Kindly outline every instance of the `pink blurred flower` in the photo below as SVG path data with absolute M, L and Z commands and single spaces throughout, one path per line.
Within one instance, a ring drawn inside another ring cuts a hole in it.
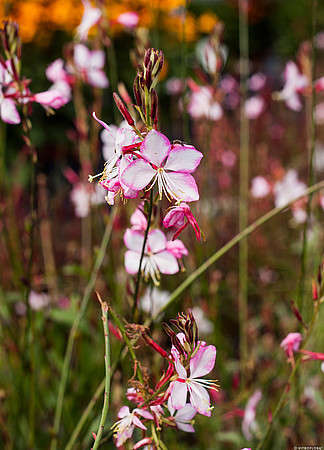
M 251 193 L 253 197 L 258 198 L 262 198 L 266 196 L 270 193 L 271 189 L 271 187 L 267 180 L 262 176 L 258 176 L 252 179 Z
M 254 96 L 246 100 L 244 107 L 246 116 L 250 119 L 255 119 L 259 117 L 262 112 L 263 112 L 265 107 L 265 103 L 262 97 L 260 96 Z
M 253 74 L 248 81 L 249 87 L 252 91 L 258 91 L 262 89 L 265 85 L 266 81 L 266 75 L 260 72 Z
M 87 39 L 89 31 L 91 27 L 98 23 L 102 15 L 102 14 L 99 8 L 94 8 L 88 0 L 82 0 L 84 8 L 84 11 L 82 19 L 80 24 L 77 29 L 77 35 L 80 40 L 84 40 Z
M 35 101 L 43 106 L 48 107 L 50 107 L 54 109 L 58 109 L 65 105 L 69 100 L 70 99 L 63 95 L 60 91 L 52 89 L 49 89 L 49 90 L 35 94 L 32 98 Z
M 324 125 L 324 102 L 320 102 L 322 103 L 318 103 L 315 108 L 315 121 L 317 125 Z
M 177 410 L 185 407 L 188 391 L 190 394 L 190 402 L 193 408 L 197 410 L 197 412 L 206 416 L 211 416 L 210 398 L 207 389 L 212 389 L 217 390 L 217 384 L 212 380 L 208 380 L 201 378 L 212 370 L 215 364 L 216 354 L 216 349 L 213 345 L 207 346 L 201 343 L 200 347 L 194 357 L 191 358 L 190 363 L 190 375 L 188 376 L 186 370 L 181 363 L 175 352 L 173 353 L 175 368 L 177 372 L 178 376 L 177 380 L 172 382 L 171 386 L 170 403 L 173 408 Z
M 198 119 L 203 117 L 214 121 L 219 120 L 223 115 L 223 111 L 220 103 L 213 99 L 212 90 L 208 87 L 200 87 L 196 84 L 196 89 L 191 93 L 190 100 L 188 106 L 188 112 L 194 119 Z M 192 83 L 188 85 L 192 87 Z
M 116 22 L 126 27 L 127 28 L 132 28 L 136 27 L 139 21 L 139 17 L 137 13 L 132 11 L 128 11 L 123 13 L 118 16 Z
M 169 95 L 178 95 L 182 93 L 184 88 L 184 84 L 183 80 L 179 78 L 173 77 L 174 78 L 169 78 L 166 83 L 166 90 Z
M 105 62 L 105 53 L 101 50 L 96 50 L 92 51 L 88 49 L 85 45 L 81 44 L 77 44 L 74 48 L 74 64 L 77 72 L 86 82 L 95 87 L 102 88 L 108 87 L 109 83 L 105 73 L 103 70 Z
M 168 301 L 170 296 L 170 292 L 158 290 L 155 286 L 152 290 L 148 288 L 143 296 L 140 300 L 140 306 L 142 310 L 148 313 L 154 317 L 158 314 L 161 309 Z
M 170 208 L 169 212 L 165 216 L 163 222 L 163 226 L 166 228 L 173 228 L 175 231 L 173 238 L 174 239 L 180 235 L 180 234 L 187 226 L 189 224 L 191 225 L 195 233 L 197 239 L 200 240 L 201 238 L 201 232 L 198 224 L 189 207 L 190 206 L 183 202 L 178 205 Z
M 230 168 L 234 166 L 236 162 L 237 158 L 234 152 L 230 150 L 226 150 L 221 153 L 220 158 L 223 165 Z
M 212 333 L 212 332 L 214 328 L 213 322 L 207 319 L 203 311 L 200 307 L 196 306 L 192 308 L 192 313 L 196 322 L 199 332 L 199 333 L 203 335 Z
M 252 439 L 252 433 L 256 431 L 258 427 L 255 420 L 256 414 L 256 408 L 258 404 L 262 397 L 262 394 L 260 390 L 257 390 L 249 399 L 246 405 L 242 425 L 242 431 L 245 438 L 249 440 Z
M 195 201 L 199 199 L 199 195 L 196 183 L 191 174 L 198 166 L 203 155 L 192 146 L 176 144 L 172 146 L 166 136 L 152 129 L 147 135 L 141 145 L 140 150 L 139 158 L 129 164 L 120 176 L 121 182 L 133 190 L 140 191 L 151 183 L 150 190 L 157 181 L 159 194 L 161 199 L 163 192 L 169 200 L 174 199 L 180 201 Z
M 149 232 L 144 254 L 142 265 L 142 269 L 145 278 L 151 277 L 155 284 L 158 284 L 159 276 L 160 273 L 167 274 L 173 274 L 178 272 L 179 268 L 176 256 L 167 248 L 168 242 L 163 232 L 159 230 L 155 229 Z M 129 274 L 135 274 L 138 272 L 144 239 L 144 234 L 140 232 L 129 229 L 127 229 L 124 236 L 124 242 L 128 250 L 125 255 L 125 265 L 126 269 Z
M 306 185 L 302 182 L 298 180 L 298 176 L 296 171 L 292 169 L 289 169 L 282 180 L 275 183 L 273 190 L 275 197 L 275 207 L 281 207 L 285 205 L 296 198 L 304 193 L 306 189 Z
M 53 84 L 50 89 L 51 90 L 57 91 L 61 93 L 62 97 L 65 97 L 67 103 L 71 98 L 71 85 L 73 81 L 73 77 L 64 69 L 64 61 L 60 58 L 54 61 L 47 67 L 46 72 L 47 77 Z
M 305 75 L 301 74 L 297 66 L 293 61 L 289 61 L 286 65 L 285 72 L 284 71 L 285 84 L 282 91 L 279 94 L 279 98 L 285 101 L 287 106 L 291 109 L 295 111 L 299 111 L 303 108 L 298 94 L 308 85 L 308 80 Z
M 174 418 L 177 428 L 183 431 L 188 432 L 195 432 L 193 425 L 193 417 L 197 414 L 197 410 L 189 403 L 185 404 L 183 408 L 176 410 L 172 406 L 171 401 L 171 397 L 169 397 L 168 402 L 168 408 L 170 412 L 170 413 Z
M 104 191 L 100 185 L 96 185 L 95 189 L 93 191 L 92 187 L 81 182 L 75 183 L 70 195 L 71 200 L 74 206 L 76 216 L 80 218 L 87 217 L 89 213 L 91 205 L 99 204 L 104 202 Z
M 28 298 L 28 302 L 31 308 L 36 311 L 46 308 L 49 304 L 50 300 L 49 296 L 45 293 L 38 293 L 34 291 L 31 291 Z
M 283 348 L 287 356 L 289 361 L 293 363 L 294 362 L 293 357 L 293 352 L 295 352 L 299 350 L 300 344 L 302 340 L 302 336 L 300 333 L 296 332 L 297 333 L 289 333 L 283 341 L 281 342 L 280 347 Z
M 153 420 L 154 419 L 151 413 L 143 409 L 135 408 L 131 413 L 128 406 L 123 406 L 118 413 L 118 418 L 121 419 L 112 426 L 112 430 L 114 431 L 114 436 L 116 439 L 116 446 L 118 447 L 122 446 L 124 442 L 132 436 L 135 426 L 143 430 L 146 430 L 146 427 L 141 421 L 138 417 L 139 416 L 149 420 Z

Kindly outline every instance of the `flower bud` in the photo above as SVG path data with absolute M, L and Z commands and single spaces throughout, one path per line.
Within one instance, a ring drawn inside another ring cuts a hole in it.
M 133 119 L 128 110 L 120 98 L 117 93 L 113 93 L 113 97 L 116 104 L 120 112 L 123 116 L 130 126 L 134 126 L 135 124 Z

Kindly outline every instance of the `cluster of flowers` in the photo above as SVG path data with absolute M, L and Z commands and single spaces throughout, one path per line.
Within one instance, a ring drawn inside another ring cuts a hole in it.
M 21 120 L 17 107 L 25 108 L 28 111 L 32 103 L 36 102 L 40 104 L 49 111 L 52 109 L 57 109 L 63 106 L 67 100 L 55 86 L 48 90 L 40 93 L 33 94 L 29 86 L 31 80 L 21 77 L 21 46 L 18 34 L 18 27 L 15 23 L 9 22 L 5 22 L 3 27 L 0 31 L 2 39 L 4 52 L 4 57 L 0 55 L 0 116 L 3 121 L 10 124 L 19 124 Z
M 146 343 L 165 359 L 169 365 L 153 389 L 149 385 L 148 379 L 143 382 L 133 381 L 133 386 L 127 390 L 126 398 L 137 406 L 131 411 L 128 406 L 123 406 L 118 413 L 119 420 L 113 426 L 117 447 L 122 446 L 126 440 L 131 438 L 136 427 L 148 433 L 150 429 L 160 430 L 164 427 L 172 426 L 186 432 L 194 432 L 193 421 L 194 416 L 198 413 L 210 417 L 212 408 L 208 391 L 218 391 L 217 381 L 202 378 L 214 369 L 216 357 L 216 348 L 212 345 L 208 345 L 198 337 L 198 328 L 191 312 L 187 314 L 181 313 L 176 319 L 169 322 L 176 328 L 177 334 L 169 325 L 164 324 L 165 331 L 170 337 L 172 344 L 171 350 L 168 352 L 160 347 L 148 334 L 146 329 L 141 329 L 140 333 Z M 157 433 L 152 432 L 151 436 L 146 436 L 134 445 L 134 450 L 148 445 L 155 445 L 159 448 L 159 439 Z M 146 422 L 151 422 L 152 427 L 148 427 Z
M 201 240 L 201 231 L 188 203 L 199 200 L 199 192 L 193 174 L 204 155 L 192 146 L 178 141 L 171 143 L 167 137 L 157 130 L 158 97 L 154 88 L 163 64 L 163 53 L 150 48 L 145 54 L 143 66 L 138 72 L 134 84 L 135 105 L 131 105 L 132 111 L 139 113 L 140 121 L 136 122 L 125 105 L 118 95 L 114 94 L 116 104 L 125 119 L 119 127 L 107 125 L 93 113 L 93 117 L 105 128 L 102 132 L 103 154 L 106 161 L 103 171 L 95 176 L 89 176 L 89 182 L 100 176 L 99 184 L 107 190 L 106 201 L 113 206 L 117 194 L 126 199 L 142 198 L 146 201 L 147 191 L 151 191 L 151 202 L 155 203 L 164 197 L 173 204 L 164 216 L 163 226 L 171 231 L 173 240 L 169 240 L 160 229 L 150 229 L 146 236 L 146 231 L 149 224 L 144 212 L 144 208 L 136 210 L 131 219 L 131 228 L 127 229 L 123 240 L 128 250 L 125 256 L 126 271 L 131 274 L 136 274 L 141 266 L 145 278 L 151 277 L 158 285 L 159 273 L 173 274 L 179 271 L 178 259 L 189 253 L 181 241 L 175 238 L 190 224 L 197 238 Z M 143 257 L 141 251 L 145 244 Z M 157 193 L 154 199 L 153 190 Z

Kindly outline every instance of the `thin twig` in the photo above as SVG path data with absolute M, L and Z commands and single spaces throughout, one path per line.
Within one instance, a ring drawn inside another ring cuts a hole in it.
M 134 294 L 133 305 L 133 309 L 132 316 L 135 321 L 136 319 L 137 312 L 138 306 L 138 296 L 140 285 L 142 274 L 142 264 L 144 256 L 149 230 L 151 223 L 152 214 L 153 206 L 153 187 L 150 192 L 150 199 L 148 215 L 147 220 L 147 226 L 145 232 L 144 237 L 141 254 L 138 271 L 137 273 L 137 277 Z
M 110 381 L 111 377 L 110 356 L 109 334 L 108 323 L 108 306 L 106 302 L 102 302 L 100 295 L 97 293 L 98 299 L 101 305 L 102 313 L 102 318 L 104 331 L 105 349 L 105 383 L 104 402 L 99 426 L 94 445 L 92 450 L 96 450 L 99 446 L 106 420 L 109 408 L 109 401 Z
M 248 23 L 247 0 L 239 0 L 239 35 L 240 57 L 240 86 L 241 94 L 240 117 L 240 178 L 239 201 L 239 231 L 246 229 L 248 222 L 248 196 L 249 192 L 248 188 L 249 170 L 249 121 L 245 111 L 245 104 L 247 97 L 247 82 L 249 71 L 249 60 Z M 239 243 L 239 290 L 238 294 L 239 334 L 240 362 L 240 371 L 242 388 L 244 388 L 246 377 L 247 343 L 247 335 L 246 331 L 248 315 L 248 242 L 247 238 L 242 238 Z

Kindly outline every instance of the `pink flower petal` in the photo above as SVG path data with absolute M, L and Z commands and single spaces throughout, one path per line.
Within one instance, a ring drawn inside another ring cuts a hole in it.
M 135 230 L 142 231 L 140 230 L 145 231 L 145 230 L 147 226 L 147 221 L 145 216 L 140 209 L 137 208 L 130 218 L 130 222 L 132 226 Z
M 176 370 L 180 378 L 187 379 L 187 374 L 186 370 L 180 362 L 179 358 L 175 358 L 175 362 L 174 360 Z M 177 336 L 178 338 L 178 335 Z
M 145 425 L 141 422 L 137 416 L 134 416 L 133 419 L 133 423 L 138 427 L 144 430 L 146 430 L 147 429 Z
M 190 399 L 192 406 L 201 414 L 209 417 L 211 416 L 210 405 L 210 400 L 209 395 L 206 389 L 197 383 L 193 381 L 189 384 Z
M 59 58 L 52 62 L 46 69 L 45 73 L 47 78 L 54 83 L 58 81 L 60 81 L 65 78 L 66 74 L 66 73 L 64 69 L 64 63 L 63 59 Z
M 88 83 L 95 87 L 101 88 L 105 88 L 108 87 L 109 83 L 104 71 L 95 69 L 88 72 L 87 73 L 87 79 Z
M 191 173 L 195 171 L 199 164 L 203 156 L 203 154 L 195 149 L 193 146 L 189 146 L 175 145 L 171 150 L 168 156 L 164 169 L 181 172 L 187 172 Z
M 130 414 L 130 412 L 129 407 L 125 406 L 121 407 L 119 411 L 117 416 L 118 416 L 119 419 L 121 419 L 125 417 Z
M 153 420 L 154 418 L 152 414 L 148 411 L 143 409 L 136 408 L 134 411 L 138 414 L 145 418 L 146 419 Z
M 154 260 L 160 272 L 164 274 L 174 274 L 178 272 L 179 268 L 176 257 L 169 252 L 167 251 L 163 251 L 161 252 L 153 255 L 152 257 Z
M 105 61 L 105 55 L 104 51 L 100 50 L 95 50 L 91 52 L 91 57 L 89 63 L 90 67 L 93 69 L 101 69 L 104 67 Z
M 144 235 L 140 232 L 131 229 L 127 229 L 124 235 L 124 242 L 125 244 L 128 249 L 136 252 L 141 253 L 144 240 Z
M 74 61 L 76 65 L 79 69 L 83 69 L 86 70 L 89 66 L 89 62 L 91 58 L 91 52 L 85 45 L 81 44 L 77 44 L 74 48 Z
M 125 267 L 126 271 L 130 274 L 135 274 L 138 272 L 140 260 L 140 254 L 136 252 L 132 251 L 127 251 L 125 254 Z M 144 267 L 144 259 L 146 258 L 143 258 L 143 262 L 142 267 Z
M 166 175 L 170 185 L 172 187 L 172 191 L 175 197 L 179 200 L 190 202 L 199 200 L 199 194 L 197 186 L 195 181 L 193 177 L 188 173 L 172 172 L 168 172 Z
M 209 373 L 213 368 L 215 364 L 216 356 L 216 349 L 213 345 L 207 346 L 203 346 L 201 345 L 196 354 L 190 361 L 190 378 L 196 378 L 201 377 Z
M 150 162 L 159 167 L 160 167 L 162 163 L 168 154 L 170 149 L 170 143 L 167 137 L 161 133 L 155 130 L 151 130 L 147 135 L 144 140 L 141 146 L 141 152 L 142 156 Z
M 5 99 L 7 98 L 3 99 L 0 105 L 0 111 L 1 119 L 5 122 L 11 124 L 18 124 L 20 123 L 20 119 L 19 114 L 15 105 L 15 102 L 11 99 Z
M 194 433 L 195 431 L 194 427 L 190 424 L 180 422 L 176 421 L 177 428 L 182 431 L 187 432 L 189 432 Z
M 197 413 L 196 409 L 192 407 L 192 405 L 188 403 L 187 403 L 184 408 L 181 409 L 176 412 L 176 420 L 179 421 L 190 421 Z
M 121 183 L 123 183 L 127 186 L 133 190 L 138 191 L 146 187 L 150 182 L 156 173 L 156 172 L 147 162 L 143 160 L 137 159 L 128 165 L 121 175 Z
M 186 383 L 179 382 L 175 380 L 172 384 L 171 398 L 171 402 L 174 409 L 179 409 L 184 407 L 186 403 L 187 395 L 187 387 Z
M 166 247 L 167 240 L 164 234 L 161 230 L 158 229 L 154 229 L 149 233 L 147 243 L 147 248 L 148 248 L 150 252 L 156 253 L 161 251 L 165 249 Z

